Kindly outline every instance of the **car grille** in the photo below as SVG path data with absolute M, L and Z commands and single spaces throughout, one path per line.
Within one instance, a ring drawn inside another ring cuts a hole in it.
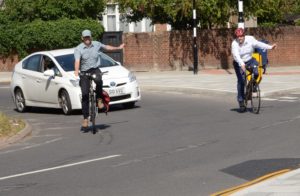
M 129 94 L 127 95 L 118 96 L 114 97 L 111 97 L 111 101 L 113 102 L 114 101 L 118 101 L 131 98 L 131 95 Z
M 122 86 L 127 84 L 125 81 L 124 83 L 120 83 L 115 86 L 117 87 Z M 110 86 L 108 85 L 103 85 L 103 88 L 110 88 Z

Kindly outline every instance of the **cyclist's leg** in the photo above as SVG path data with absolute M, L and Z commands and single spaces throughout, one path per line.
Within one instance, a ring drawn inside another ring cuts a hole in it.
M 103 83 L 102 79 L 101 72 L 99 69 L 95 69 L 94 72 L 97 76 L 97 77 L 94 81 L 96 84 L 96 99 L 98 102 L 97 104 L 100 109 L 103 108 L 103 100 L 102 102 L 103 98 L 102 94 L 103 88 Z M 102 100 L 99 100 L 100 99 Z
M 240 107 L 244 107 L 245 94 L 244 89 L 245 91 L 245 74 L 241 69 L 238 63 L 234 61 L 233 64 L 236 74 L 237 78 L 237 92 L 238 90 L 237 96 L 237 100 L 239 103 Z
M 82 112 L 84 119 L 88 119 L 89 115 L 89 95 L 90 83 L 89 79 L 85 76 L 80 76 L 80 84 L 82 95 Z
M 246 63 L 246 67 L 248 68 L 250 67 L 249 71 L 252 71 L 253 70 L 255 80 L 256 79 L 257 79 L 259 75 L 258 66 L 259 64 L 255 58 L 253 58 L 247 62 Z
M 238 101 L 243 101 L 245 98 L 244 92 L 245 78 L 244 74 L 239 65 L 237 62 L 234 62 L 234 68 L 236 73 L 237 79 L 237 89 L 238 93 L 237 98 Z
M 253 58 L 246 63 L 246 67 L 250 67 L 250 70 L 248 71 L 253 71 L 255 81 L 254 79 L 253 84 L 253 92 L 256 92 L 257 91 L 256 82 L 257 77 L 258 79 L 259 73 L 258 67 L 259 65 L 256 59 L 254 58 Z

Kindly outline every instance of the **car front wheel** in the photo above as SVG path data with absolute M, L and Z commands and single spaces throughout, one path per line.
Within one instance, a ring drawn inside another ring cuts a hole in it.
M 25 99 L 23 93 L 21 89 L 16 89 L 15 94 L 15 102 L 16 108 L 18 112 L 25 112 L 27 108 L 26 104 L 25 103 Z
M 72 111 L 71 102 L 69 97 L 69 93 L 68 95 L 67 91 L 63 90 L 60 94 L 60 103 L 64 114 L 66 115 L 70 115 Z

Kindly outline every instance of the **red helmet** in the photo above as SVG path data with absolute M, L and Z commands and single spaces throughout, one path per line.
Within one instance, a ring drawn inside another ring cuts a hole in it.
M 235 34 L 237 38 L 238 37 L 244 36 L 244 32 L 245 33 L 243 28 L 239 28 L 235 30 Z

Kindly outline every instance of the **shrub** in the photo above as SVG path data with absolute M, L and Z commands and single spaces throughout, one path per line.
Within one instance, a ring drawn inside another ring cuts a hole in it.
M 76 19 L 72 20 L 68 19 L 61 19 L 56 21 L 49 21 L 35 20 L 34 22 L 30 23 L 10 22 L 6 24 L 0 26 L 0 35 L 1 39 L 0 48 L 0 56 L 6 56 L 13 53 L 17 53 L 20 57 L 24 57 L 29 53 L 39 50 L 49 50 L 63 48 L 67 48 L 74 47 L 80 43 L 81 32 L 85 29 L 89 29 L 92 31 L 94 40 L 99 40 L 103 31 L 103 27 L 97 21 L 88 19 Z

